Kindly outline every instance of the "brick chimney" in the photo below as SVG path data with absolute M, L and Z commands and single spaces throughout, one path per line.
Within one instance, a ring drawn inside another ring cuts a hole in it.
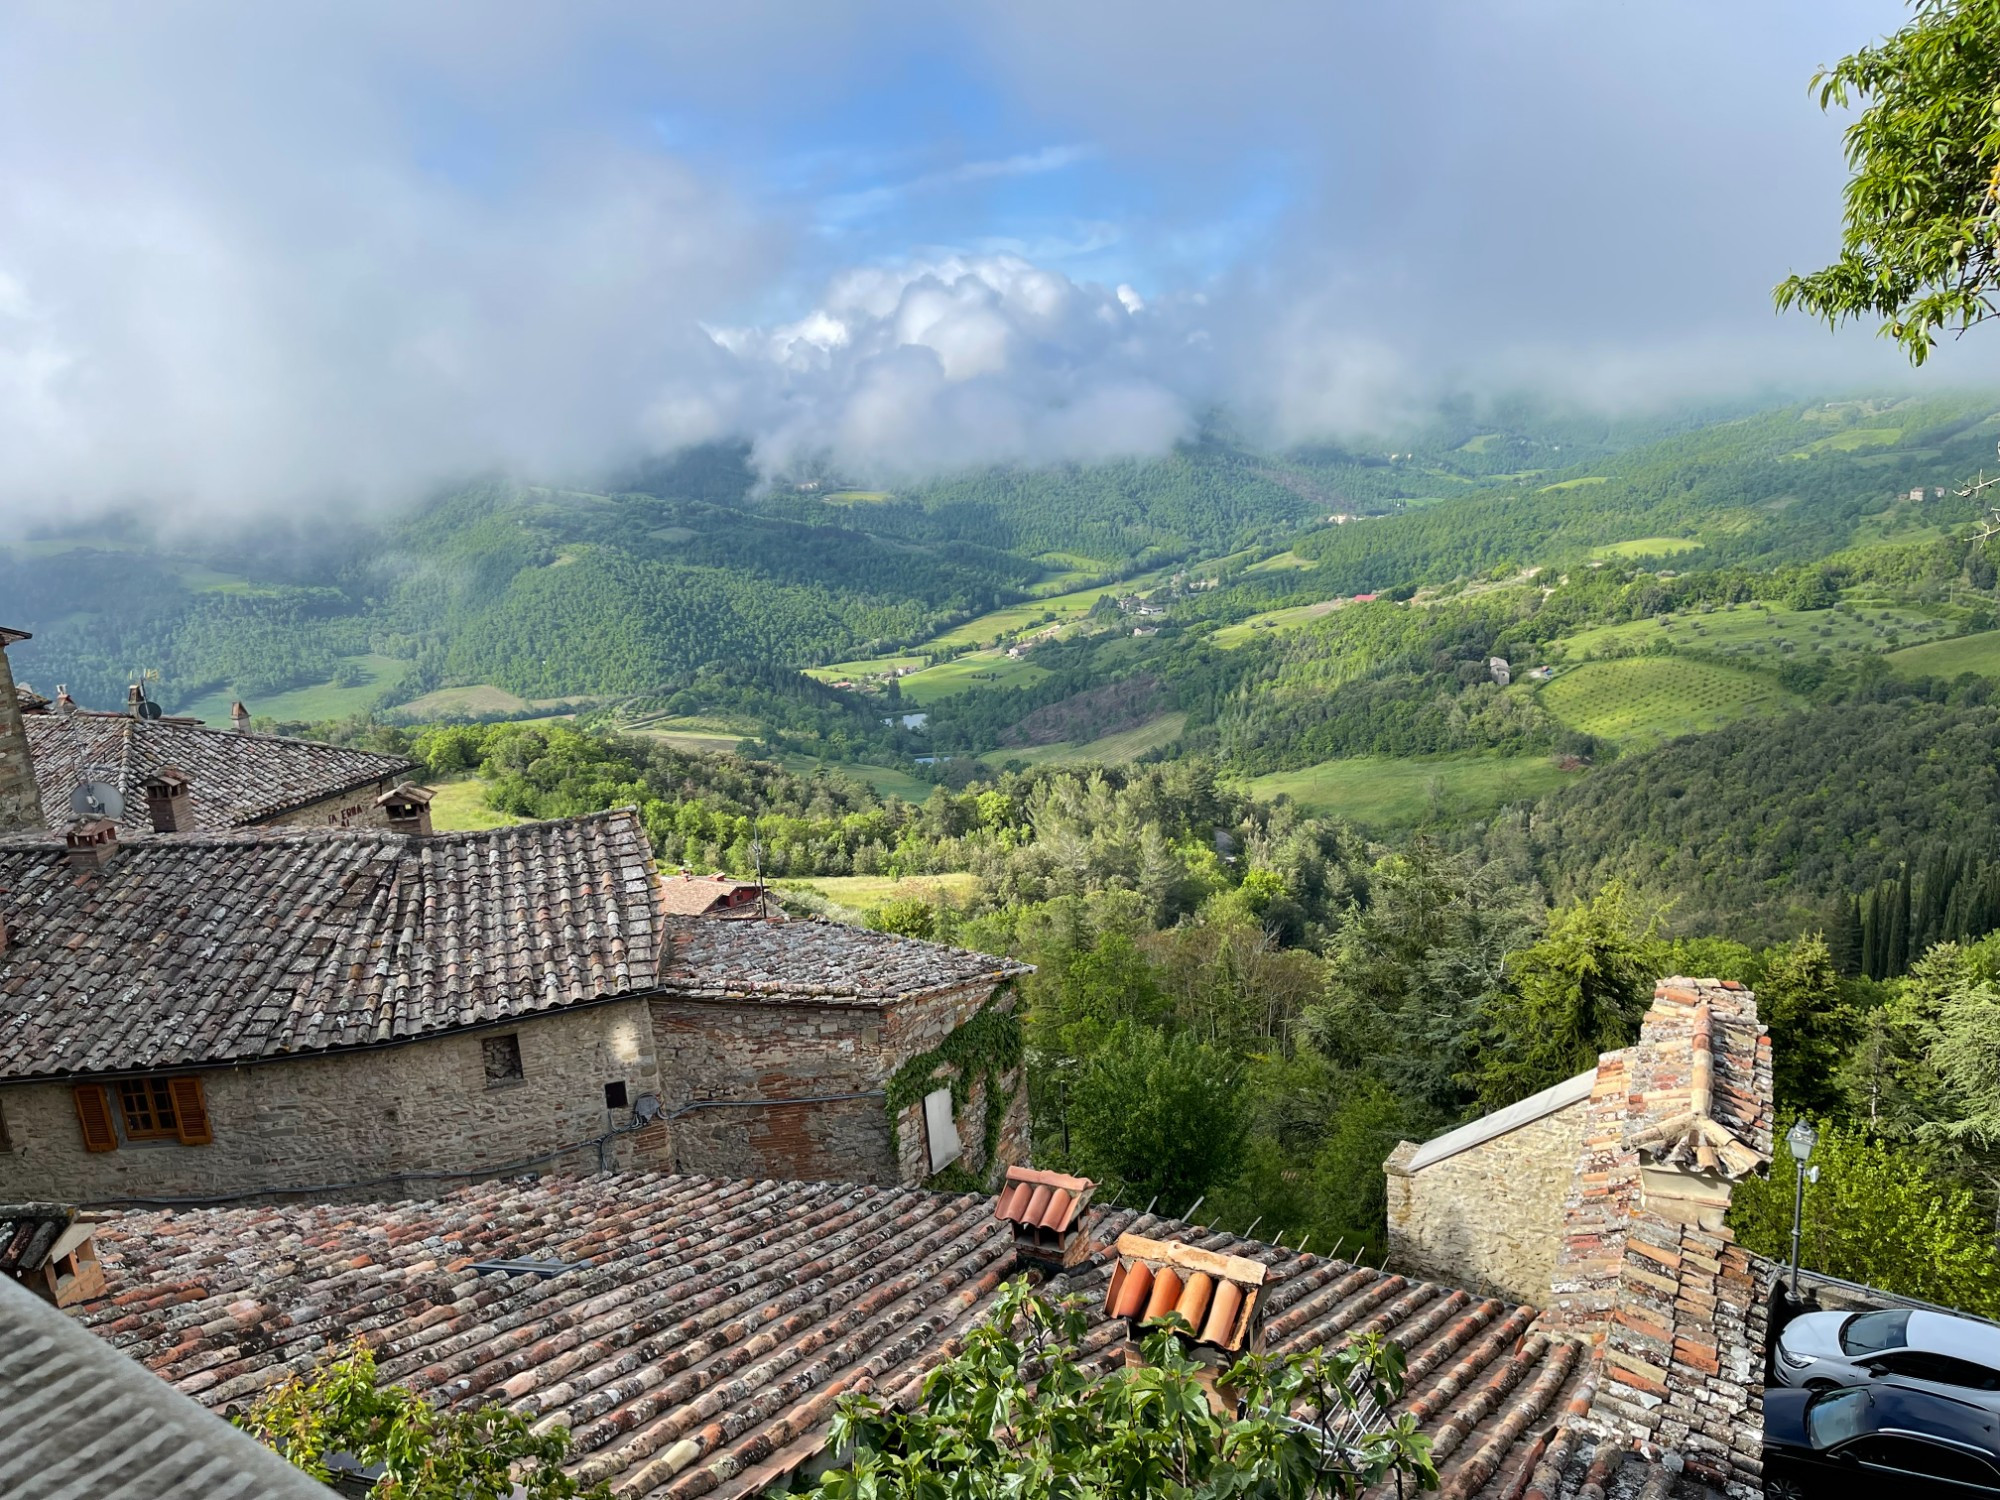
M 148 777 L 143 784 L 153 831 L 160 834 L 192 833 L 197 829 L 189 779 L 172 766 L 164 766 Z
M 108 819 L 99 818 L 79 822 L 70 828 L 65 837 L 67 856 L 72 870 L 80 875 L 99 873 L 108 867 L 118 852 L 117 826 Z
M 0 627 L 0 833 L 46 831 L 34 774 L 33 761 L 20 709 L 20 702 L 5 649 L 16 642 L 30 638 L 29 633 Z
M 432 790 L 406 781 L 377 797 L 376 805 L 384 810 L 390 831 L 427 838 L 432 832 L 430 804 L 435 794 Z
M 234 731 L 239 734 L 247 734 L 249 730 L 250 714 L 248 708 L 238 699 L 231 706 L 231 718 Z

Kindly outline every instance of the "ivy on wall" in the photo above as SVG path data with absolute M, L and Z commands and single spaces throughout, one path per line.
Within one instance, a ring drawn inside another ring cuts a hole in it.
M 949 1034 L 935 1049 L 909 1059 L 896 1070 L 886 1086 L 884 1104 L 888 1119 L 892 1160 L 900 1160 L 899 1115 L 937 1087 L 936 1073 L 943 1066 L 953 1070 L 948 1082 L 955 1116 L 965 1109 L 975 1080 L 984 1080 L 983 1158 L 986 1175 L 991 1176 L 1004 1117 L 1023 1087 L 1023 1079 L 1002 1096 L 1002 1078 L 1020 1069 L 1024 1055 L 1023 1024 L 1013 1001 L 1011 984 L 998 989 L 977 1014 Z M 985 1191 L 986 1183 L 956 1162 L 926 1180 L 926 1186 L 947 1191 Z

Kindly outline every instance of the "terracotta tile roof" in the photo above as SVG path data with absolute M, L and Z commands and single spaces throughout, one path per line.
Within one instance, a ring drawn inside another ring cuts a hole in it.
M 620 810 L 578 818 L 423 838 L 372 830 L 151 837 L 121 847 L 103 873 L 79 880 L 62 847 L 43 840 L 0 840 L 0 914 L 10 938 L 0 957 L 0 1079 L 253 1060 L 400 1039 L 654 988 L 662 944 L 650 845 L 634 811 Z
M 814 921 L 778 924 L 669 919 L 674 951 L 660 982 L 667 992 L 695 999 L 797 1001 L 864 1006 L 879 1006 L 985 981 L 994 982 L 1031 972 L 1033 967 L 1014 960 L 843 925 Z
M 328 1500 L 331 1492 L 96 1339 L 30 1292 L 0 1276 L 0 1412 L 0 1493 L 12 1500 L 292 1500 Z
M 383 1376 L 449 1402 L 496 1400 L 573 1433 L 581 1476 L 608 1479 L 622 1500 L 754 1497 L 819 1451 L 836 1396 L 853 1389 L 907 1402 L 1022 1262 L 990 1199 L 844 1184 L 751 1182 L 628 1174 L 478 1185 L 441 1200 L 366 1207 L 293 1205 L 112 1216 L 98 1231 L 112 1294 L 77 1311 L 100 1334 L 211 1408 L 242 1403 L 356 1335 L 375 1344 Z M 1537 1328 L 1533 1309 L 1126 1210 L 1092 1210 L 1089 1231 L 1101 1245 L 1130 1230 L 1261 1266 L 1263 1337 L 1276 1353 L 1326 1347 L 1360 1331 L 1382 1331 L 1410 1350 L 1405 1409 L 1433 1436 L 1448 1500 L 1516 1494 L 1553 1452 L 1563 1463 L 1582 1450 L 1570 1426 L 1588 1404 L 1590 1371 L 1582 1342 Z M 1052 1283 L 1099 1308 L 1086 1342 L 1090 1368 L 1105 1373 L 1123 1363 L 1125 1325 L 1101 1312 L 1112 1256 L 1104 1250 Z M 556 1260 L 575 1268 L 552 1277 L 475 1272 L 474 1263 L 498 1258 Z
M 263 821 L 309 803 L 418 769 L 407 759 L 321 743 L 110 715 L 37 714 L 24 718 L 46 825 L 58 831 L 75 821 L 68 802 L 86 767 L 112 767 L 126 804 L 121 826 L 130 832 L 151 832 L 142 783 L 163 766 L 174 766 L 190 780 L 197 830 L 216 833 Z
M 759 889 L 754 881 L 739 881 L 722 874 L 698 876 L 669 875 L 663 878 L 661 896 L 663 909 L 672 916 L 700 916 L 726 899 L 737 897 L 740 892 L 755 892 Z

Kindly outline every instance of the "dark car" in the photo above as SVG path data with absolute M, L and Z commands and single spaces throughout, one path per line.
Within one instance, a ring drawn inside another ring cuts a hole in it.
M 1771 1372 L 1775 1384 L 1814 1389 L 1881 1383 L 1907 1386 L 1978 1405 L 2000 1416 L 2000 1328 L 1983 1320 L 1924 1310 L 1891 1309 L 1859 1312 L 1814 1312 L 1797 1316 L 1785 1325 L 1776 1342 Z
M 1768 1500 L 1809 1500 L 1818 1496 L 1878 1497 L 1907 1495 L 2000 1496 L 2000 1436 L 1995 1415 L 1974 1404 L 1902 1386 L 1878 1384 L 1821 1391 L 1775 1387 L 1766 1390 L 1763 1465 Z

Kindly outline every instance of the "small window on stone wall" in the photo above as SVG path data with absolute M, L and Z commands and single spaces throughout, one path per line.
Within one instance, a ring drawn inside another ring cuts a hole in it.
M 524 1074 L 518 1036 L 513 1034 L 481 1039 L 486 1086 L 493 1087 L 523 1080 Z
M 4 1104 L 0 1102 L 0 1153 L 10 1152 L 12 1148 Z
M 933 1091 L 924 1098 L 924 1116 L 929 1149 L 930 1171 L 934 1174 L 959 1159 L 962 1154 L 962 1147 L 955 1123 L 951 1091 L 948 1087 Z
M 627 1084 L 623 1081 L 611 1081 L 604 1084 L 604 1095 L 607 1108 L 620 1109 L 628 1106 L 628 1095 Z

